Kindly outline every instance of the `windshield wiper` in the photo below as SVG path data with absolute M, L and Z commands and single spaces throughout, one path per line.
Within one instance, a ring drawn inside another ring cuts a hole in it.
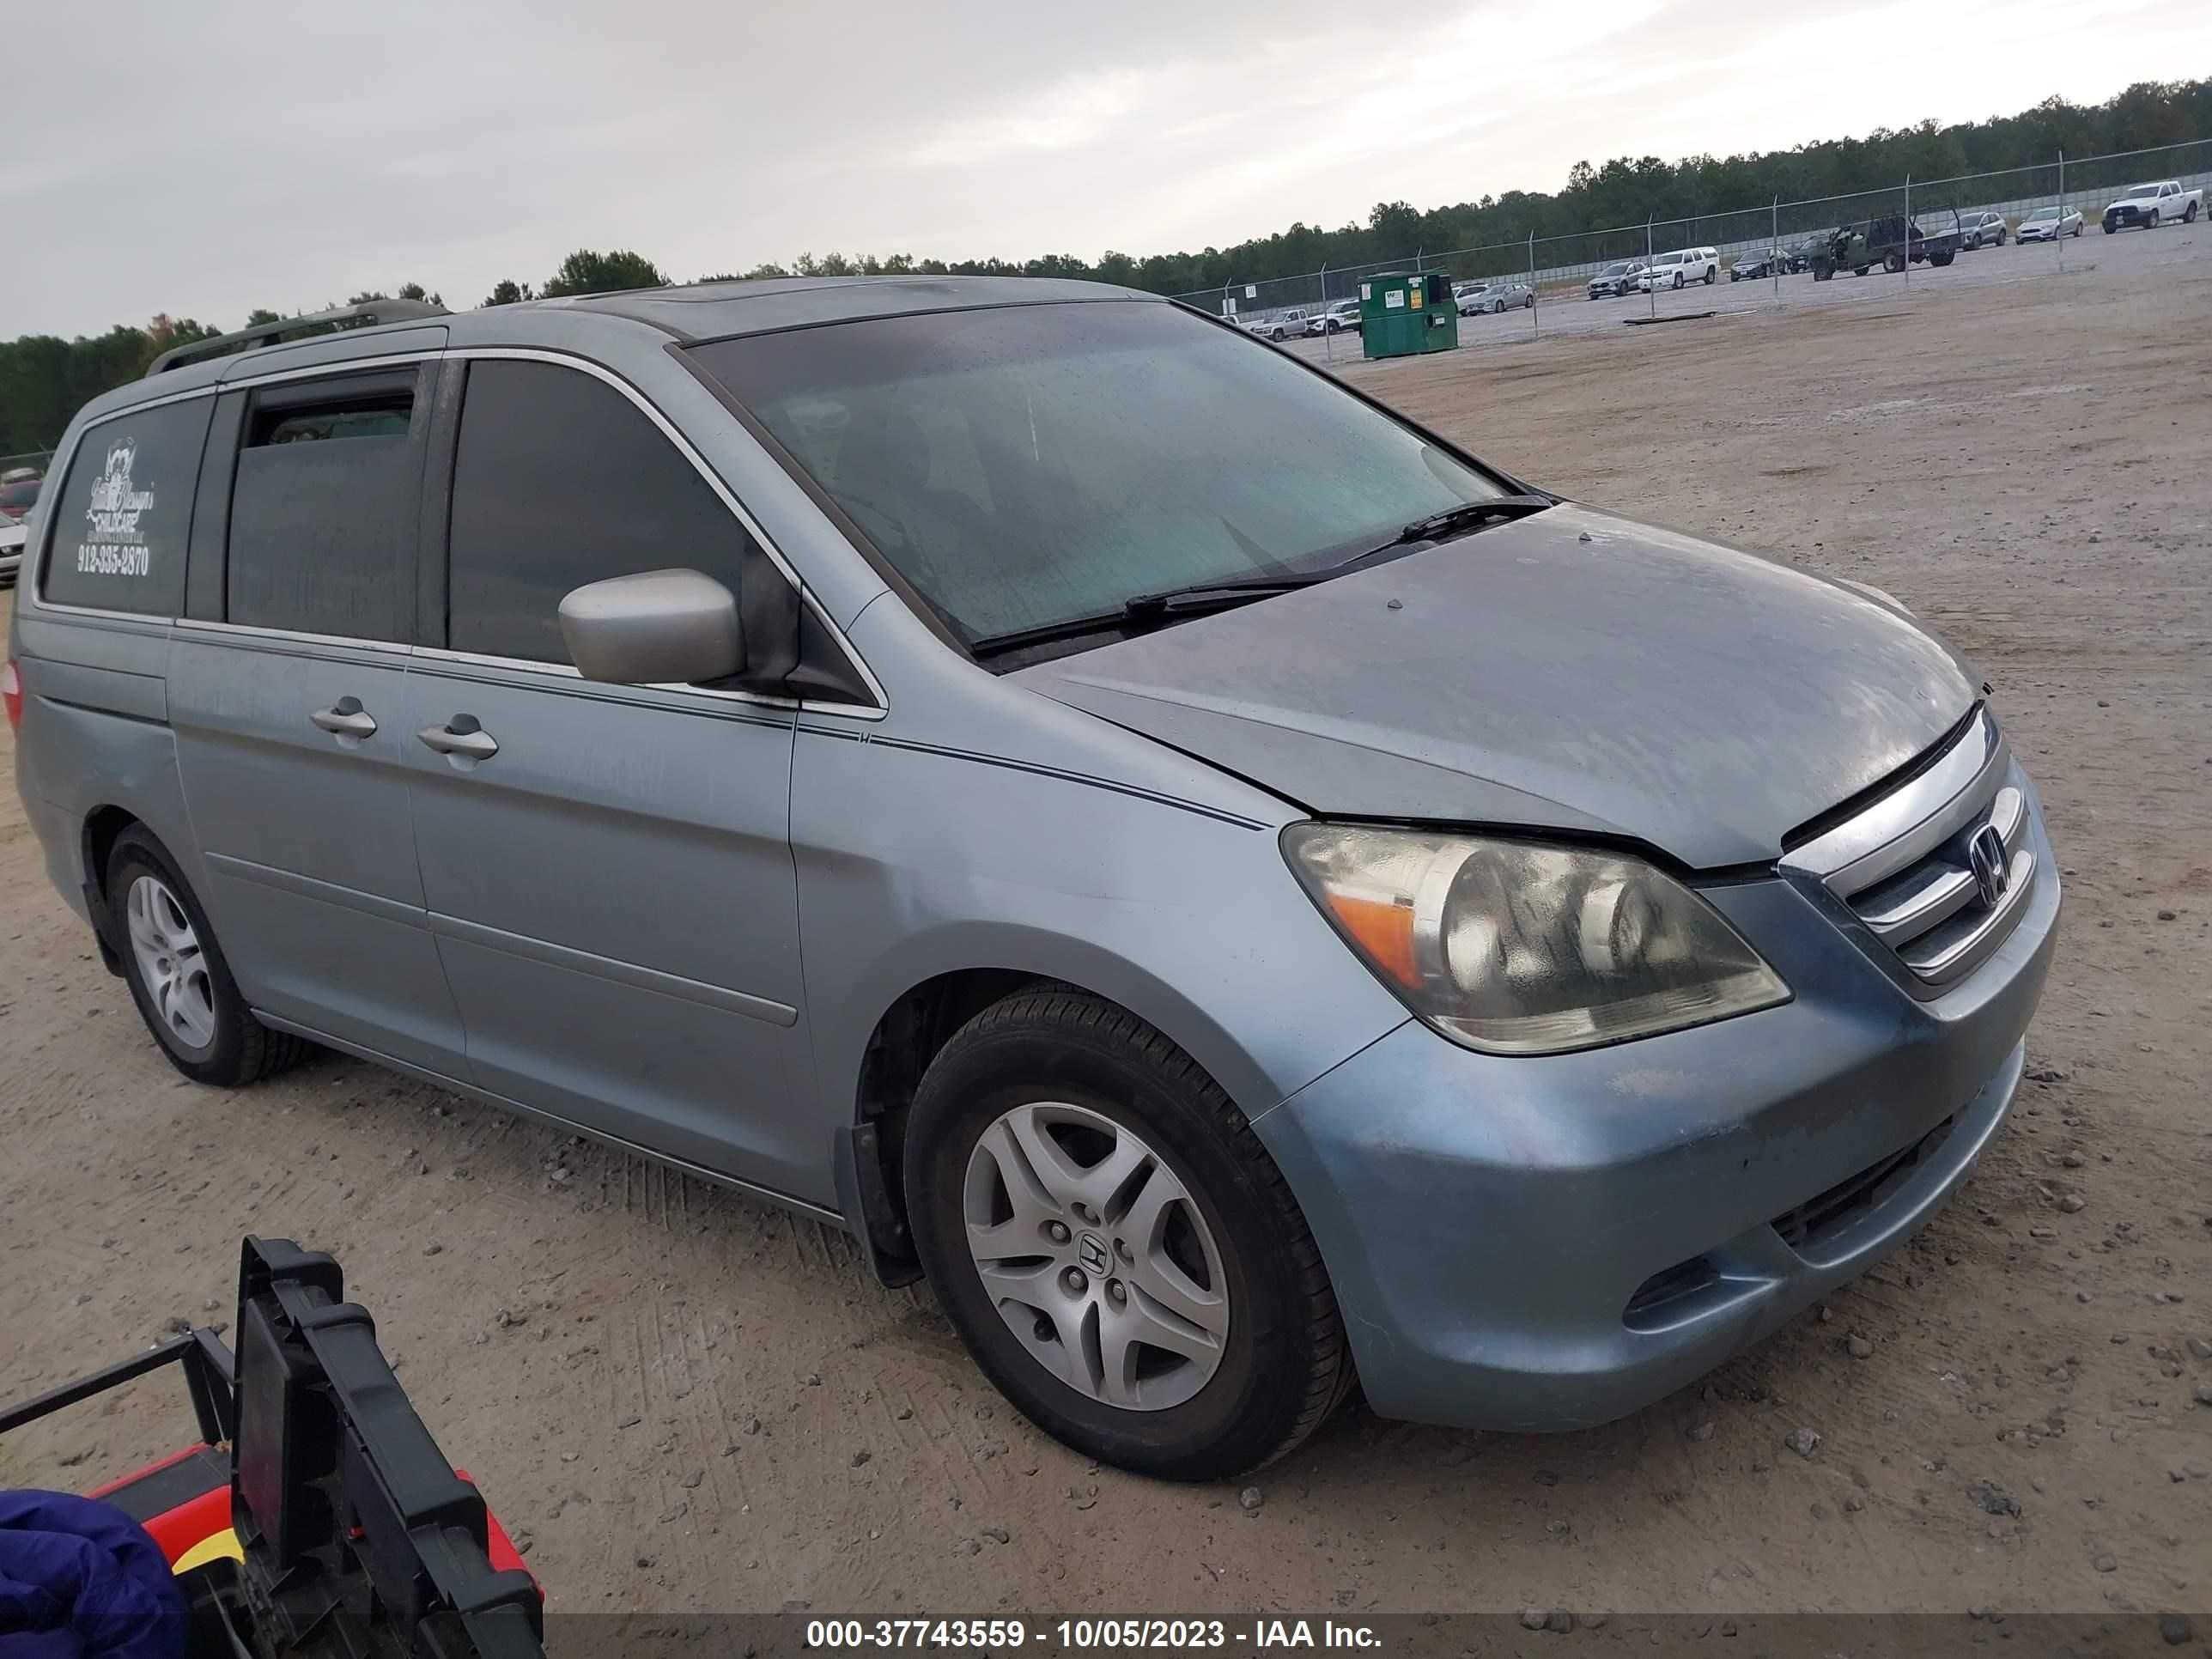
M 1203 581 L 1158 592 L 1132 595 L 1114 610 L 981 638 L 969 644 L 970 654 L 980 659 L 1084 635 L 1224 610 L 1317 583 L 1332 572 Z
M 1200 581 L 1176 587 L 1130 596 L 1114 610 L 980 638 L 969 645 L 970 654 L 978 659 L 1092 634 L 1209 613 L 1313 586 L 1343 574 L 1350 568 L 1402 546 L 1442 540 L 1477 531 L 1489 524 L 1518 519 L 1558 504 L 1553 497 L 1536 495 L 1505 495 L 1449 508 L 1406 525 L 1393 539 L 1316 571 Z
M 1557 505 L 1551 496 L 1530 494 L 1502 495 L 1486 500 L 1464 503 L 1413 521 L 1402 527 L 1397 537 L 1369 551 L 1373 554 L 1394 547 L 1441 540 L 1480 529 L 1490 524 L 1523 518 Z

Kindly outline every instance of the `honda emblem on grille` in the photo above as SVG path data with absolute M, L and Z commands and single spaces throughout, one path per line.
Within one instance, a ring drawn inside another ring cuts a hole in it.
M 1967 844 L 1969 866 L 1983 903 L 1995 907 L 2005 895 L 2009 884 L 2008 860 L 2004 839 L 1994 823 L 1986 823 L 1976 830 Z

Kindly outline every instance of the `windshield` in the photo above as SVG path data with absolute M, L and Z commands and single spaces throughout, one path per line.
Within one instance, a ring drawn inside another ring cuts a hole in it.
M 2125 196 L 2129 198 L 2156 195 L 2160 186 L 2154 183 L 2143 183 L 2130 185 L 2124 192 Z
M 2046 207 L 2035 210 L 2027 216 L 2029 222 L 2057 219 L 2059 216 L 2060 210 L 2056 207 Z
M 1606 276 L 1613 276 L 1624 274 L 1632 268 L 1634 261 L 1617 261 L 1606 266 L 1601 275 Z
M 1391 539 L 1411 520 L 1506 493 L 1504 488 L 1292 360 L 1161 302 L 1109 301 L 1001 307 L 865 320 L 708 343 L 692 352 L 858 525 L 884 558 L 969 641 L 1113 611 L 1130 597 L 1193 584 L 1311 571 Z

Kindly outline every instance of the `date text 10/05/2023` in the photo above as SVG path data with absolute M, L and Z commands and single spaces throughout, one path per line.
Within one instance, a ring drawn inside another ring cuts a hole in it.
M 816 1620 L 807 1622 L 806 1646 L 822 1650 L 922 1648 L 1007 1650 L 1032 1646 L 1077 1650 L 1316 1648 L 1373 1650 L 1382 1646 L 1381 1636 L 1370 1626 L 1299 1619 L 1256 1620 L 1249 1624 L 1218 1620 L 1073 1619 L 1032 1624 L 1021 1620 L 907 1617 L 886 1620 Z

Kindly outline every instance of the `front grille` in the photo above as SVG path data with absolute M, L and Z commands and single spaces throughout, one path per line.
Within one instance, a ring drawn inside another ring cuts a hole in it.
M 1978 710 L 1950 745 L 1903 784 L 1784 856 L 1785 868 L 1817 879 L 1845 904 L 1864 929 L 1930 988 L 1949 985 L 1970 972 L 2001 945 L 2022 916 L 2036 873 L 2028 800 L 2001 735 L 1985 710 Z
M 1936 1154 L 1950 1135 L 1956 1120 L 1949 1117 L 1911 1146 L 1879 1160 L 1803 1203 L 1774 1218 L 1771 1224 L 1786 1243 L 1796 1250 L 1819 1246 L 1887 1200 L 1924 1163 Z

